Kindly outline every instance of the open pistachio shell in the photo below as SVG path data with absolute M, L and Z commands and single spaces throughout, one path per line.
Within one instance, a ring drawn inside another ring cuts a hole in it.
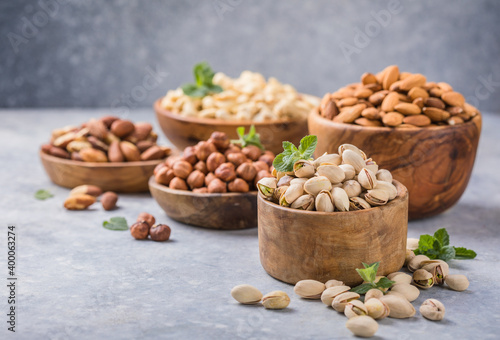
M 289 304 L 290 303 L 290 299 L 286 293 L 281 291 L 273 291 L 263 296 L 262 301 L 263 306 L 267 309 L 282 309 L 286 308 Z
M 276 178 L 270 177 L 266 177 L 262 179 L 257 183 L 257 187 L 260 195 L 263 197 L 267 199 L 271 199 L 277 186 L 277 182 Z
M 343 170 L 339 167 L 336 165 L 329 163 L 322 163 L 317 169 L 317 173 L 319 176 L 323 176 L 327 177 L 330 181 L 332 183 L 341 183 L 345 178 L 345 174 Z
M 278 187 L 285 186 L 289 186 L 292 184 L 290 184 L 291 182 L 295 177 L 287 175 L 286 175 L 282 177 L 281 177 L 277 184 Z
M 349 164 L 342 164 L 338 166 L 344 171 L 345 176 L 345 180 L 351 180 L 355 178 L 356 174 L 356 172 L 353 166 Z
M 312 162 L 308 160 L 298 160 L 298 161 L 294 163 L 293 168 L 295 176 L 301 178 L 309 178 L 314 176 L 315 172 L 315 168 L 313 162 Z
M 349 144 L 343 144 L 339 146 L 338 151 L 339 155 L 342 156 L 343 156 L 345 151 L 348 150 L 352 151 L 358 154 L 364 160 L 368 159 L 367 158 L 366 154 L 357 147 L 355 145 Z
M 332 305 L 333 300 L 336 296 L 349 291 L 350 287 L 342 285 L 338 286 L 336 286 L 330 287 L 324 290 L 321 296 L 321 300 L 325 305 L 330 306 Z
M 377 181 L 374 173 L 366 168 L 362 168 L 358 175 L 358 181 L 361 185 L 364 188 L 368 190 L 374 189 L 377 185 Z
M 346 192 L 349 198 L 356 197 L 357 197 L 361 194 L 362 190 L 361 186 L 359 182 L 354 180 L 348 180 L 343 183 L 342 187 Z
M 325 212 L 332 212 L 334 211 L 334 207 L 332 199 L 332 195 L 330 191 L 324 190 L 317 195 L 317 196 L 315 200 L 315 205 L 316 211 Z
M 377 181 L 377 184 L 376 189 L 380 190 L 384 190 L 388 192 L 389 196 L 389 200 L 393 200 L 397 195 L 397 189 L 392 183 L 381 181 Z
M 286 191 L 289 187 L 290 186 L 280 186 L 282 187 L 277 187 L 275 191 L 274 192 L 273 196 L 273 200 L 279 203 L 279 201 L 281 197 Z
M 325 284 L 326 287 L 329 288 L 339 286 L 345 286 L 343 282 L 338 280 L 333 279 L 328 281 Z
M 408 262 L 408 266 L 407 267 L 410 272 L 413 272 L 421 268 L 421 266 L 422 262 L 430 260 L 426 255 L 417 255 Z
M 380 169 L 376 172 L 376 176 L 377 180 L 392 183 L 393 179 L 393 177 L 390 171 L 385 169 Z
M 429 272 L 433 275 L 435 283 L 439 285 L 443 285 L 444 283 L 445 277 L 449 275 L 449 266 L 445 261 L 439 260 L 430 260 L 428 261 L 423 261 L 421 265 L 421 268 Z
M 389 199 L 389 193 L 385 190 L 381 190 L 376 188 L 371 190 L 370 190 L 365 194 L 364 199 L 372 206 L 379 206 L 387 204 L 387 203 Z
M 333 188 L 332 191 L 332 196 L 333 202 L 335 206 L 338 211 L 349 211 L 349 198 L 346 192 L 341 188 Z
M 347 303 L 344 309 L 344 313 L 347 318 L 351 319 L 351 318 L 363 315 L 367 315 L 368 313 L 367 309 L 363 302 L 359 300 L 352 300 Z
M 318 167 L 323 163 L 329 163 L 337 165 L 340 165 L 342 161 L 342 158 L 337 154 L 328 154 L 326 153 L 321 156 L 317 158 L 314 162 L 314 166 L 317 168 Z
M 320 299 L 326 287 L 323 283 L 315 280 L 302 280 L 297 282 L 294 288 L 295 293 L 303 298 L 310 299 Z
M 413 274 L 413 281 L 412 283 L 416 286 L 423 289 L 427 289 L 431 288 L 434 284 L 434 278 L 432 274 L 427 271 L 423 269 L 417 269 Z
M 367 209 L 371 208 L 370 204 L 363 199 L 359 197 L 352 197 L 348 200 L 350 200 L 349 207 L 350 205 L 350 210 L 353 211 Z
M 330 180 L 327 178 L 323 176 L 319 176 L 311 178 L 304 183 L 304 190 L 308 193 L 315 196 L 320 192 L 324 190 L 331 190 L 332 186 Z
M 310 211 L 314 210 L 315 205 L 315 201 L 314 196 L 313 196 L 309 194 L 305 194 L 296 199 L 291 205 L 291 208 L 297 209 Z
M 368 291 L 365 295 L 365 302 L 369 300 L 370 299 L 375 298 L 379 298 L 383 296 L 384 296 L 384 294 L 381 290 L 373 288 L 373 289 L 368 290 Z
M 359 299 L 360 295 L 356 293 L 352 292 L 346 292 L 341 294 L 340 294 L 335 297 L 332 302 L 332 307 L 338 312 L 344 312 L 345 307 L 347 303 L 353 300 L 358 299 Z
M 389 313 L 389 317 L 394 318 L 407 318 L 411 317 L 415 315 L 416 311 L 412 304 L 408 300 L 402 296 L 388 294 L 381 297 L 380 300 L 386 304 L 389 308 L 390 312 Z
M 439 301 L 435 299 L 428 299 L 424 301 L 419 310 L 423 317 L 433 321 L 438 321 L 443 319 L 445 314 L 445 308 L 443 304 Z
M 375 319 L 382 319 L 388 316 L 390 312 L 390 310 L 388 306 L 378 298 L 373 297 L 368 300 L 366 300 L 366 295 L 365 298 L 365 306 L 367 310 L 369 316 Z
M 369 169 L 371 171 L 375 174 L 378 172 L 379 168 L 378 164 L 370 158 L 365 161 L 365 168 Z
M 349 164 L 353 166 L 357 174 L 358 173 L 366 166 L 366 165 L 364 160 L 360 154 L 352 150 L 345 150 L 342 154 L 342 159 L 344 164 Z
M 283 206 L 289 206 L 297 199 L 303 194 L 303 186 L 299 185 L 292 185 L 287 188 L 285 192 L 281 195 L 279 203 Z

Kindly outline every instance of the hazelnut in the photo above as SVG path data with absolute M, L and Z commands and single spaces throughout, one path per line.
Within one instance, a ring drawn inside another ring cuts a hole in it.
M 194 169 L 197 170 L 201 171 L 202 173 L 206 175 L 209 171 L 208 171 L 206 163 L 203 161 L 199 161 L 194 165 Z
M 262 170 L 258 172 L 254 180 L 254 184 L 256 185 L 258 181 L 259 181 L 263 178 L 268 177 L 273 177 L 271 173 L 270 172 L 265 170 Z
M 205 178 L 205 185 L 208 186 L 211 181 L 216 178 L 217 178 L 214 173 L 211 172 L 207 174 Z
M 203 187 L 201 188 L 196 188 L 191 191 L 194 193 L 199 193 L 201 194 L 208 193 L 208 189 L 207 187 Z
M 175 162 L 172 168 L 175 176 L 179 177 L 182 179 L 186 179 L 193 170 L 192 166 L 189 162 L 182 160 Z
M 135 221 L 140 222 L 146 222 L 150 227 L 154 225 L 155 221 L 155 217 L 150 214 L 145 212 L 141 212 L 138 216 L 137 220 Z
M 199 160 L 206 161 L 210 154 L 211 154 L 217 151 L 217 150 L 214 144 L 210 142 L 206 141 L 202 141 L 197 144 L 196 149 L 196 155 Z
M 154 174 L 156 175 L 161 169 L 166 167 L 166 165 L 163 161 L 162 163 L 159 163 L 154 169 Z
M 247 162 L 242 164 L 237 168 L 236 172 L 238 176 L 246 181 L 252 181 L 255 177 L 257 173 L 256 169 L 255 168 L 252 163 Z
M 236 179 L 228 183 L 228 190 L 231 192 L 247 192 L 249 191 L 249 187 L 248 183 L 244 180 L 240 178 L 236 178 Z
M 254 145 L 248 145 L 242 149 L 242 153 L 248 158 L 254 161 L 257 161 L 261 155 L 262 154 L 262 150 L 258 147 Z
M 238 153 L 231 153 L 227 155 L 227 160 L 235 165 L 236 167 L 244 163 L 248 160 L 246 156 L 241 152 L 236 152 Z
M 222 153 L 216 152 L 210 155 L 207 159 L 206 165 L 208 170 L 208 171 L 213 172 L 222 164 L 227 161 L 225 157 Z
M 233 153 L 237 153 L 241 152 L 241 148 L 239 146 L 232 144 L 230 144 L 228 148 L 225 150 L 224 154 L 226 157 L 230 154 Z
M 176 190 L 188 190 L 187 184 L 186 184 L 185 180 L 178 177 L 175 177 L 170 181 L 169 188 Z
M 192 146 L 189 146 L 184 149 L 182 159 L 188 162 L 193 165 L 198 161 L 196 154 L 196 148 Z
M 108 191 L 103 194 L 101 198 L 101 203 L 103 208 L 107 211 L 112 210 L 116 208 L 116 204 L 118 200 L 118 196 L 115 192 Z
M 165 166 L 166 167 L 161 168 L 155 175 L 155 179 L 157 183 L 165 185 L 169 185 L 171 181 L 175 176 L 173 170 Z
M 133 224 L 130 228 L 131 235 L 136 239 L 140 240 L 145 239 L 148 237 L 150 227 L 149 226 L 145 221 L 140 221 L 142 222 L 137 222 Z
M 200 171 L 199 170 L 195 170 L 189 175 L 187 179 L 187 183 L 191 189 L 199 188 L 205 185 L 205 175 Z
M 209 184 L 207 188 L 208 193 L 223 193 L 227 192 L 226 183 L 217 178 L 214 178 Z
M 273 156 L 275 155 L 264 154 L 259 157 L 259 161 L 262 161 L 266 163 L 269 167 L 272 166 L 275 157 Z
M 236 178 L 235 166 L 231 163 L 223 163 L 214 172 L 215 176 L 224 181 L 227 182 L 231 181 Z
M 211 134 L 211 136 L 208 141 L 214 144 L 217 149 L 221 151 L 222 151 L 226 150 L 229 146 L 230 145 L 230 141 L 226 133 L 216 131 Z
M 258 160 L 260 161 L 257 161 L 252 164 L 255 169 L 257 173 L 262 170 L 270 171 L 269 170 L 269 166 L 266 162 L 262 161 Z
M 149 231 L 150 236 L 153 241 L 162 242 L 162 241 L 166 241 L 170 238 L 171 231 L 170 227 L 164 224 L 156 224 L 158 225 L 153 225 Z
M 175 163 L 180 160 L 182 160 L 182 157 L 178 156 L 171 156 L 166 159 L 165 164 L 168 166 L 166 167 L 172 168 Z

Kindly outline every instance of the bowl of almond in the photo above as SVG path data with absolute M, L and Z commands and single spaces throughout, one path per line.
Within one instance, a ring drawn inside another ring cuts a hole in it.
M 68 126 L 52 131 L 50 142 L 41 146 L 40 157 L 43 165 L 50 179 L 56 184 L 64 187 L 71 188 L 86 184 L 96 185 L 105 191 L 124 192 L 148 192 L 148 179 L 153 173 L 155 167 L 171 154 L 171 148 L 156 145 L 157 136 L 150 123 L 144 122 L 135 123 L 112 116 L 105 116 L 97 119 L 92 119 L 79 126 Z
M 354 144 L 358 146 L 376 159 L 378 166 L 391 171 L 395 179 L 404 184 L 409 192 L 409 218 L 414 219 L 436 215 L 452 207 L 460 198 L 467 186 L 475 160 L 482 124 L 481 114 L 476 108 L 465 101 L 463 95 L 453 90 L 452 86 L 444 82 L 429 82 L 424 75 L 416 73 L 400 72 L 398 66 L 392 64 L 377 74 L 367 73 L 363 74 L 359 83 L 351 84 L 323 97 L 320 105 L 311 111 L 308 120 L 309 132 L 318 136 L 317 157 L 325 152 L 331 153 L 344 143 Z

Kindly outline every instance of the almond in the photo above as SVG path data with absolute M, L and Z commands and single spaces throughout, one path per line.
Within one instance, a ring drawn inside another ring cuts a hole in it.
M 384 74 L 383 78 L 382 83 L 383 88 L 387 90 L 392 84 L 398 80 L 399 76 L 399 69 L 397 65 L 391 65 L 386 68 L 383 72 Z
M 149 136 L 153 129 L 151 124 L 146 122 L 142 122 L 140 123 L 136 123 L 134 126 L 134 130 L 131 136 L 135 137 L 136 140 L 135 143 L 139 142 L 137 141 L 142 141 L 144 140 Z
M 437 87 L 435 88 L 433 88 L 430 90 L 429 91 L 430 96 L 439 98 L 446 92 L 441 89 Z
M 143 140 L 144 141 L 139 141 L 136 145 L 139 150 L 141 153 L 148 149 L 154 145 L 155 145 L 155 143 L 151 141 Z
M 433 107 L 444 110 L 446 106 L 442 100 L 438 98 L 430 97 L 424 100 L 424 105 L 428 107 Z
M 120 149 L 126 160 L 126 161 L 130 162 L 135 161 L 139 161 L 141 160 L 139 151 L 137 147 L 133 144 L 129 142 L 125 141 L 121 141 L 119 145 L 120 145 Z
M 364 85 L 370 84 L 374 84 L 378 82 L 377 81 L 376 76 L 371 73 L 364 73 L 361 77 L 361 83 Z
M 479 112 L 479 110 L 471 104 L 465 103 L 463 106 L 463 108 L 465 112 L 466 113 L 473 117 L 477 115 Z
M 391 84 L 390 88 L 389 86 L 389 91 L 399 91 L 400 89 L 400 85 L 402 81 L 400 80 L 398 81 L 397 81 Z
M 413 88 L 409 90 L 408 95 L 411 99 L 413 101 L 417 98 L 421 98 L 425 99 L 429 97 L 429 96 L 428 92 L 421 87 L 413 87 Z
M 408 91 L 415 87 L 419 87 L 425 85 L 426 83 L 426 77 L 421 74 L 416 73 L 418 74 L 412 74 L 408 76 L 403 80 L 402 81 L 399 87 L 400 90 L 404 91 Z
M 112 210 L 116 208 L 116 204 L 118 200 L 118 196 L 115 192 L 108 191 L 103 194 L 101 198 L 101 203 L 103 208 L 107 211 Z
M 407 78 L 413 74 L 409 72 L 401 72 L 399 78 L 401 80 L 403 80 Z
M 421 127 L 427 126 L 431 124 L 431 120 L 428 116 L 421 114 L 417 115 L 414 115 L 408 116 L 403 119 L 403 123 Z
M 75 152 L 77 151 L 71 153 L 71 159 L 77 161 L 83 162 L 83 160 L 79 153 L 79 152 Z
M 119 120 L 119 117 L 113 116 L 103 116 L 105 117 L 101 117 L 99 120 L 103 122 L 105 126 L 109 129 L 114 121 Z
M 404 117 L 402 114 L 395 112 L 389 112 L 384 116 L 382 120 L 385 125 L 390 126 L 392 127 L 397 126 L 403 123 Z
M 360 88 L 356 90 L 355 89 L 354 96 L 357 98 L 367 98 L 374 93 L 370 90 L 366 88 Z
M 412 104 L 417 105 L 421 110 L 424 106 L 424 98 L 420 97 L 419 97 L 415 99 L 414 99 L 412 103 Z
M 82 194 L 77 195 L 71 196 L 66 199 L 64 203 L 64 207 L 69 210 L 82 210 L 86 209 L 94 203 L 95 203 L 96 199 L 94 196 Z
M 354 97 L 346 97 L 348 98 L 341 99 L 337 104 L 337 106 L 341 108 L 346 107 L 352 106 L 358 103 L 358 98 Z
M 449 118 L 447 121 L 449 125 L 454 125 L 463 124 L 464 122 L 465 121 L 461 118 L 457 116 L 456 116 Z
M 109 148 L 107 144 L 97 138 L 93 136 L 89 136 L 88 138 L 88 142 L 96 149 L 106 152 L 107 152 Z
M 394 107 L 395 111 L 396 111 L 405 115 L 417 115 L 421 113 L 421 108 L 418 106 L 414 104 L 406 103 L 399 103 Z
M 76 133 L 74 132 L 69 132 L 56 138 L 54 140 L 52 143 L 55 147 L 64 148 L 66 148 L 68 144 L 76 139 Z
M 437 83 L 437 85 L 439 88 L 445 92 L 449 92 L 453 91 L 453 90 L 452 86 L 445 82 L 441 82 Z
M 465 100 L 462 94 L 455 92 L 451 91 L 453 92 L 446 92 L 442 94 L 441 99 L 447 104 L 451 106 L 456 106 L 461 107 L 465 104 Z
M 382 85 L 378 83 L 375 83 L 371 84 L 367 84 L 362 86 L 365 88 L 370 89 L 373 93 L 378 92 L 382 90 Z
M 347 110 L 341 113 L 334 118 L 333 121 L 347 123 L 351 123 L 355 121 L 356 119 L 360 117 L 362 111 L 366 108 L 366 104 L 358 104 L 351 107 Z
M 120 147 L 120 142 L 117 141 L 113 141 L 110 145 L 108 151 L 108 157 L 111 163 L 112 162 L 122 162 L 124 161 L 124 157 Z
M 65 159 L 69 159 L 70 158 L 70 154 L 65 150 L 61 148 L 55 146 L 51 146 L 51 147 L 49 150 L 49 154 L 56 157 Z
M 390 91 L 384 90 L 382 90 L 371 95 L 368 100 L 372 105 L 380 105 L 389 92 Z
M 105 139 L 108 133 L 108 130 L 106 126 L 103 121 L 98 120 L 94 119 L 91 119 L 88 123 L 87 121 L 86 127 L 88 128 L 90 135 L 91 135 L 101 140 Z
M 382 126 L 382 122 L 381 124 L 380 120 L 374 120 L 362 117 L 355 120 L 354 123 L 359 124 L 357 125 L 365 126 L 380 127 Z
M 130 134 L 134 131 L 135 127 L 133 123 L 131 121 L 125 120 L 117 120 L 112 123 L 112 124 L 110 129 L 113 134 L 120 138 L 122 138 Z
M 50 150 L 53 146 L 49 144 L 44 144 L 41 146 L 41 150 L 43 153 L 50 154 Z
M 384 99 L 381 104 L 381 110 L 386 112 L 390 112 L 393 111 L 395 106 L 399 103 L 399 98 L 400 100 L 398 93 L 394 92 L 390 92 Z
M 93 185 L 81 185 L 74 188 L 70 191 L 69 196 L 82 195 L 90 195 L 96 197 L 100 196 L 102 193 L 102 189 L 97 186 Z
M 71 142 L 66 146 L 66 150 L 69 152 L 77 152 L 82 150 L 86 148 L 91 148 L 92 146 L 92 144 L 87 141 L 78 141 L 76 140 Z
M 361 116 L 368 119 L 379 119 L 380 117 L 379 110 L 376 108 L 372 107 L 364 109 L 361 113 Z
M 145 161 L 150 160 L 156 160 L 161 159 L 165 157 L 165 152 L 158 146 L 154 145 L 145 151 L 140 155 L 141 160 Z
M 439 122 L 447 120 L 450 116 L 450 113 L 444 110 L 433 107 L 424 107 L 422 112 L 430 118 L 432 122 Z
M 328 100 L 324 109 L 322 112 L 322 116 L 326 118 L 326 119 L 333 119 L 337 114 L 338 116 L 339 111 L 336 104 L 334 100 Z
M 79 153 L 84 162 L 107 162 L 108 160 L 106 154 L 102 151 L 92 148 L 88 148 L 80 151 Z
M 463 113 L 465 111 L 460 107 L 456 106 L 452 106 L 445 109 L 449 112 L 451 116 L 456 116 Z

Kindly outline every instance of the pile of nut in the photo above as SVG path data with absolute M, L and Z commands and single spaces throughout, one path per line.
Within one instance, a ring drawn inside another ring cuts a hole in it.
M 69 126 L 52 131 L 50 144 L 41 145 L 43 152 L 56 157 L 86 162 L 129 162 L 155 160 L 163 159 L 170 154 L 170 148 L 156 145 L 157 135 L 152 130 L 152 125 L 148 123 L 135 123 L 112 116 L 105 116 L 98 119 L 93 119 L 79 126 Z
M 156 221 L 154 216 L 145 212 L 141 212 L 136 221 L 130 228 L 130 232 L 133 237 L 138 240 L 144 240 L 148 238 L 148 236 L 154 241 L 160 242 L 169 240 L 171 233 L 170 227 L 164 224 L 155 224 Z
M 206 96 L 202 98 L 193 98 L 185 95 L 182 89 L 169 90 L 161 102 L 161 107 L 183 116 L 239 121 L 262 121 L 287 119 L 292 120 L 305 119 L 316 103 L 298 93 L 291 85 L 281 84 L 276 78 L 271 78 L 267 81 L 261 74 L 248 71 L 243 71 L 238 79 L 233 79 L 222 73 L 216 73 L 213 78 L 213 83 L 222 87 L 222 92 Z
M 391 65 L 375 75 L 371 73 L 364 73 L 361 77 L 361 82 L 351 84 L 323 97 L 320 106 L 320 114 L 325 118 L 341 123 L 353 123 L 363 126 L 409 128 L 464 124 L 479 113 L 478 109 L 465 102 L 463 95 L 453 90 L 452 86 L 444 82 L 428 82 L 424 75 L 405 72 L 400 72 L 398 66 Z
M 255 287 L 247 284 L 243 284 L 234 287 L 231 291 L 231 296 L 237 301 L 242 304 L 259 304 L 262 300 L 262 305 L 267 309 L 283 309 L 287 307 L 290 302 L 290 298 L 285 292 L 281 291 L 273 291 L 265 295 L 264 295 Z
M 200 142 L 196 145 L 185 149 L 182 156 L 172 156 L 157 166 L 154 171 L 156 182 L 177 190 L 191 190 L 197 193 L 214 193 L 237 192 L 243 193 L 254 190 L 258 181 L 265 177 L 271 177 L 270 168 L 274 159 L 274 154 L 269 151 L 263 151 L 257 146 L 249 145 L 242 148 L 235 144 L 230 143 L 228 136 L 222 132 L 213 132 L 209 140 Z
M 101 196 L 100 201 L 102 205 L 103 209 L 107 211 L 115 209 L 118 199 L 118 195 L 115 193 L 110 191 L 103 193 L 101 188 L 97 186 L 93 185 L 82 185 L 74 188 L 70 191 L 69 196 L 64 203 L 64 207 L 69 210 L 84 210 L 86 209 L 96 202 L 98 197 Z
M 305 210 L 327 212 L 369 209 L 373 206 L 380 206 L 386 204 L 397 196 L 397 189 L 392 183 L 393 178 L 390 172 L 384 169 L 379 169 L 377 164 L 362 151 L 353 145 L 343 144 L 338 149 L 338 154 L 325 154 L 315 160 L 300 160 L 295 162 L 292 172 L 286 173 L 273 171 L 274 177 L 267 177 L 260 180 L 257 185 L 260 195 L 264 198 L 286 207 Z

